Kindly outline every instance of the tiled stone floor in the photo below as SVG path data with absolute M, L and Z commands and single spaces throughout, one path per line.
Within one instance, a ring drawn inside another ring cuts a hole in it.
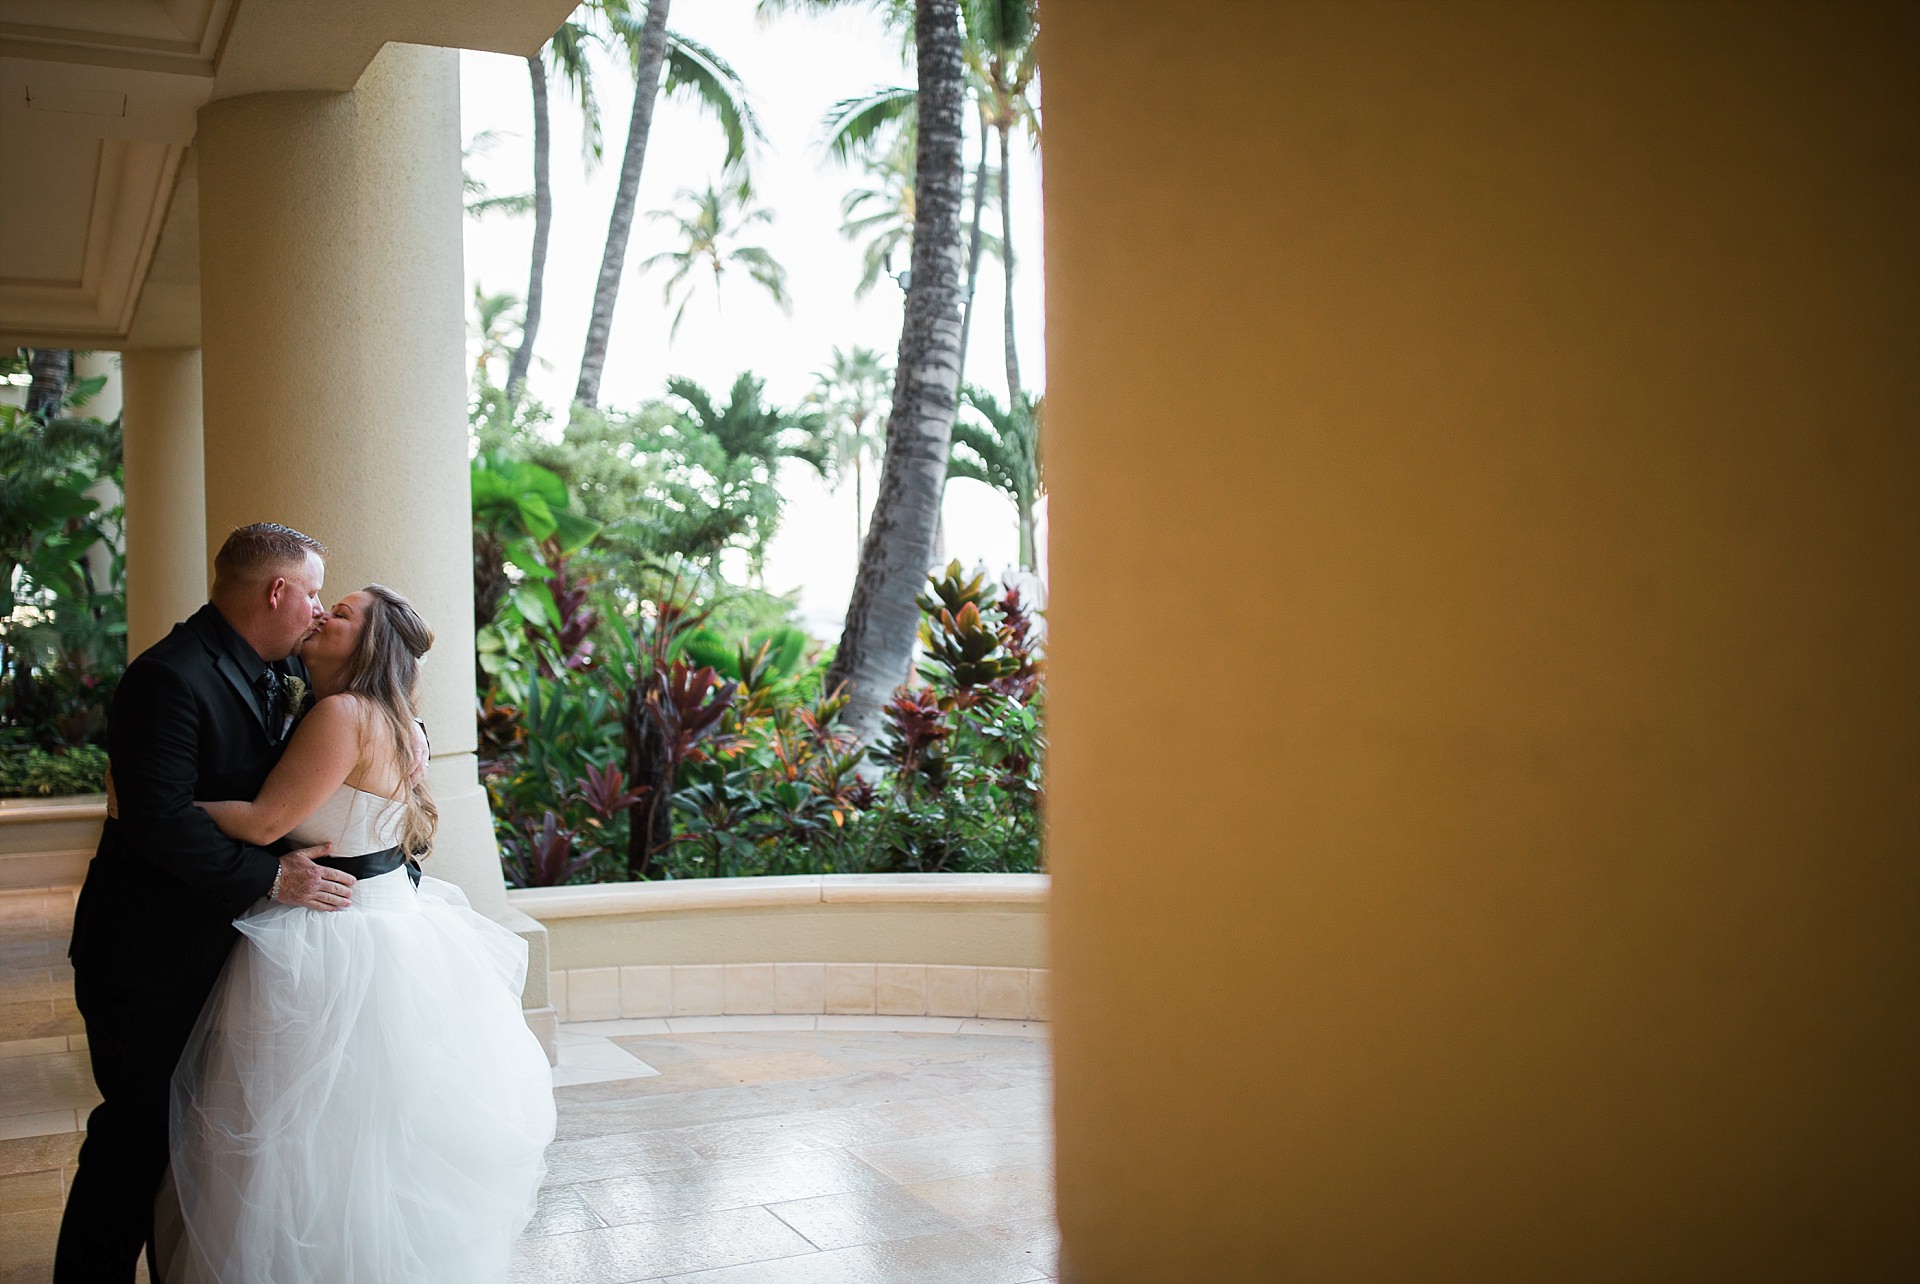
M 528 1284 L 1022 1284 L 1054 1278 L 1049 1129 L 1049 1067 L 1044 1025 L 952 1019 L 820 1016 L 683 1018 L 563 1025 L 555 1083 L 561 1118 L 537 1217 L 516 1251 L 513 1279 Z M 0 891 L 0 1282 L 46 1280 L 61 1207 L 93 1090 L 63 951 L 72 912 L 72 889 Z

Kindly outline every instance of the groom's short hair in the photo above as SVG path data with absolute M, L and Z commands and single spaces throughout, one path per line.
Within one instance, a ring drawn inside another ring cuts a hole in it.
M 239 588 L 255 581 L 269 579 L 300 566 L 309 551 L 324 559 L 328 550 L 319 540 L 278 523 L 262 522 L 239 527 L 230 534 L 214 559 L 214 593 L 219 593 L 224 588 Z

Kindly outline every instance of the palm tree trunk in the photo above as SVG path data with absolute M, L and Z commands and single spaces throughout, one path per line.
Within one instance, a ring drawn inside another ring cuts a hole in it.
M 63 408 L 69 386 L 73 379 L 73 355 L 70 350 L 51 348 L 34 348 L 28 366 L 31 381 L 25 401 L 25 408 L 29 414 L 43 415 L 50 419 L 58 416 Z
M 542 54 L 538 51 L 527 59 L 531 82 L 534 120 L 534 231 L 521 341 L 512 358 L 506 384 L 509 401 L 518 399 L 529 370 L 542 309 L 544 269 L 547 256 L 553 211 L 550 182 L 550 124 L 547 71 Z
M 968 255 L 969 259 L 967 280 L 963 303 L 963 314 L 959 353 L 963 382 L 965 357 L 968 347 L 970 329 L 982 251 L 981 235 L 985 189 L 989 172 L 989 157 L 990 135 L 988 124 L 983 115 L 981 122 L 981 149 L 974 185 Z
M 917 208 L 912 238 L 911 275 L 896 365 L 896 378 L 876 507 L 862 547 L 859 569 L 838 651 L 828 677 L 828 690 L 845 681 L 851 698 L 844 716 L 849 729 L 870 740 L 878 727 L 881 705 L 908 675 L 919 616 L 915 602 L 929 569 L 956 408 L 959 354 L 964 90 L 957 0 L 915 0 L 919 90 L 915 182 Z
M 1017 413 L 1020 403 L 1020 380 L 1015 335 L 1013 286 L 1015 259 L 1012 243 L 1012 222 L 1010 204 L 1010 145 L 1011 125 L 1009 121 L 999 125 L 1001 164 L 999 179 L 1002 228 L 1002 255 L 1006 286 L 1004 309 L 1004 338 L 1009 400 L 1009 409 Z
M 1022 497 L 1017 503 L 1019 538 L 1019 559 L 1022 569 L 1037 575 L 1036 537 L 1033 504 L 1030 498 Z
M 576 404 L 592 408 L 597 406 L 601 376 L 605 362 L 613 312 L 618 296 L 653 111 L 657 99 L 666 45 L 666 23 L 670 0 L 650 0 L 634 69 L 635 95 L 624 154 L 574 398 Z
M 860 454 L 856 452 L 853 462 L 855 471 L 856 499 L 855 525 L 856 547 L 860 545 L 864 529 L 863 474 L 863 466 Z

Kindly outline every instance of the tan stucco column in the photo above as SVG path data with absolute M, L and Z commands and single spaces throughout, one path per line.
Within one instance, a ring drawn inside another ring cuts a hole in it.
M 128 653 L 136 656 L 204 603 L 208 590 L 201 373 L 199 349 L 130 350 L 122 355 Z
M 422 706 L 434 750 L 432 779 L 442 819 L 430 872 L 459 884 L 481 912 L 503 919 L 508 913 L 485 797 L 476 776 L 470 513 L 463 351 L 462 220 L 457 53 L 451 50 L 390 44 L 349 94 L 275 93 L 215 102 L 200 112 L 198 133 L 209 553 L 237 524 L 274 519 L 309 532 L 329 544 L 328 600 L 373 581 L 411 597 L 437 634 L 423 669 Z M 537 998 L 544 1004 L 544 951 L 535 951 Z
M 1049 821 L 1059 1212 L 1066 1284 L 1915 1280 L 1920 1277 L 1920 860 L 1920 529 L 1913 337 L 1920 332 L 1920 93 L 1910 6 L 1354 0 L 1152 6 L 1049 0 L 1045 38 L 1049 469 L 1052 551 Z M 1113 626 L 1120 602 L 1152 603 L 1182 641 L 1179 682 L 1143 680 L 1144 649 Z M 1207 84 L 1171 118 L 1143 82 Z

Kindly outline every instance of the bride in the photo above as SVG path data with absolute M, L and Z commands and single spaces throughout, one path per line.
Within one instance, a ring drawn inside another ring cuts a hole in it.
M 235 923 L 242 934 L 174 1072 L 170 1155 L 185 1228 L 165 1275 L 170 1284 L 441 1284 L 505 1280 L 512 1244 L 531 1218 L 556 1118 L 548 1063 L 520 1010 L 527 951 L 522 939 L 471 910 L 455 886 L 420 874 L 404 854 L 424 852 L 437 821 L 413 724 L 415 678 L 432 634 L 407 600 L 374 584 L 340 601 L 301 647 L 318 697 L 255 801 L 201 803 L 225 833 L 248 842 L 330 843 L 334 854 L 322 860 L 356 876 L 349 904 L 330 914 L 262 901 Z

